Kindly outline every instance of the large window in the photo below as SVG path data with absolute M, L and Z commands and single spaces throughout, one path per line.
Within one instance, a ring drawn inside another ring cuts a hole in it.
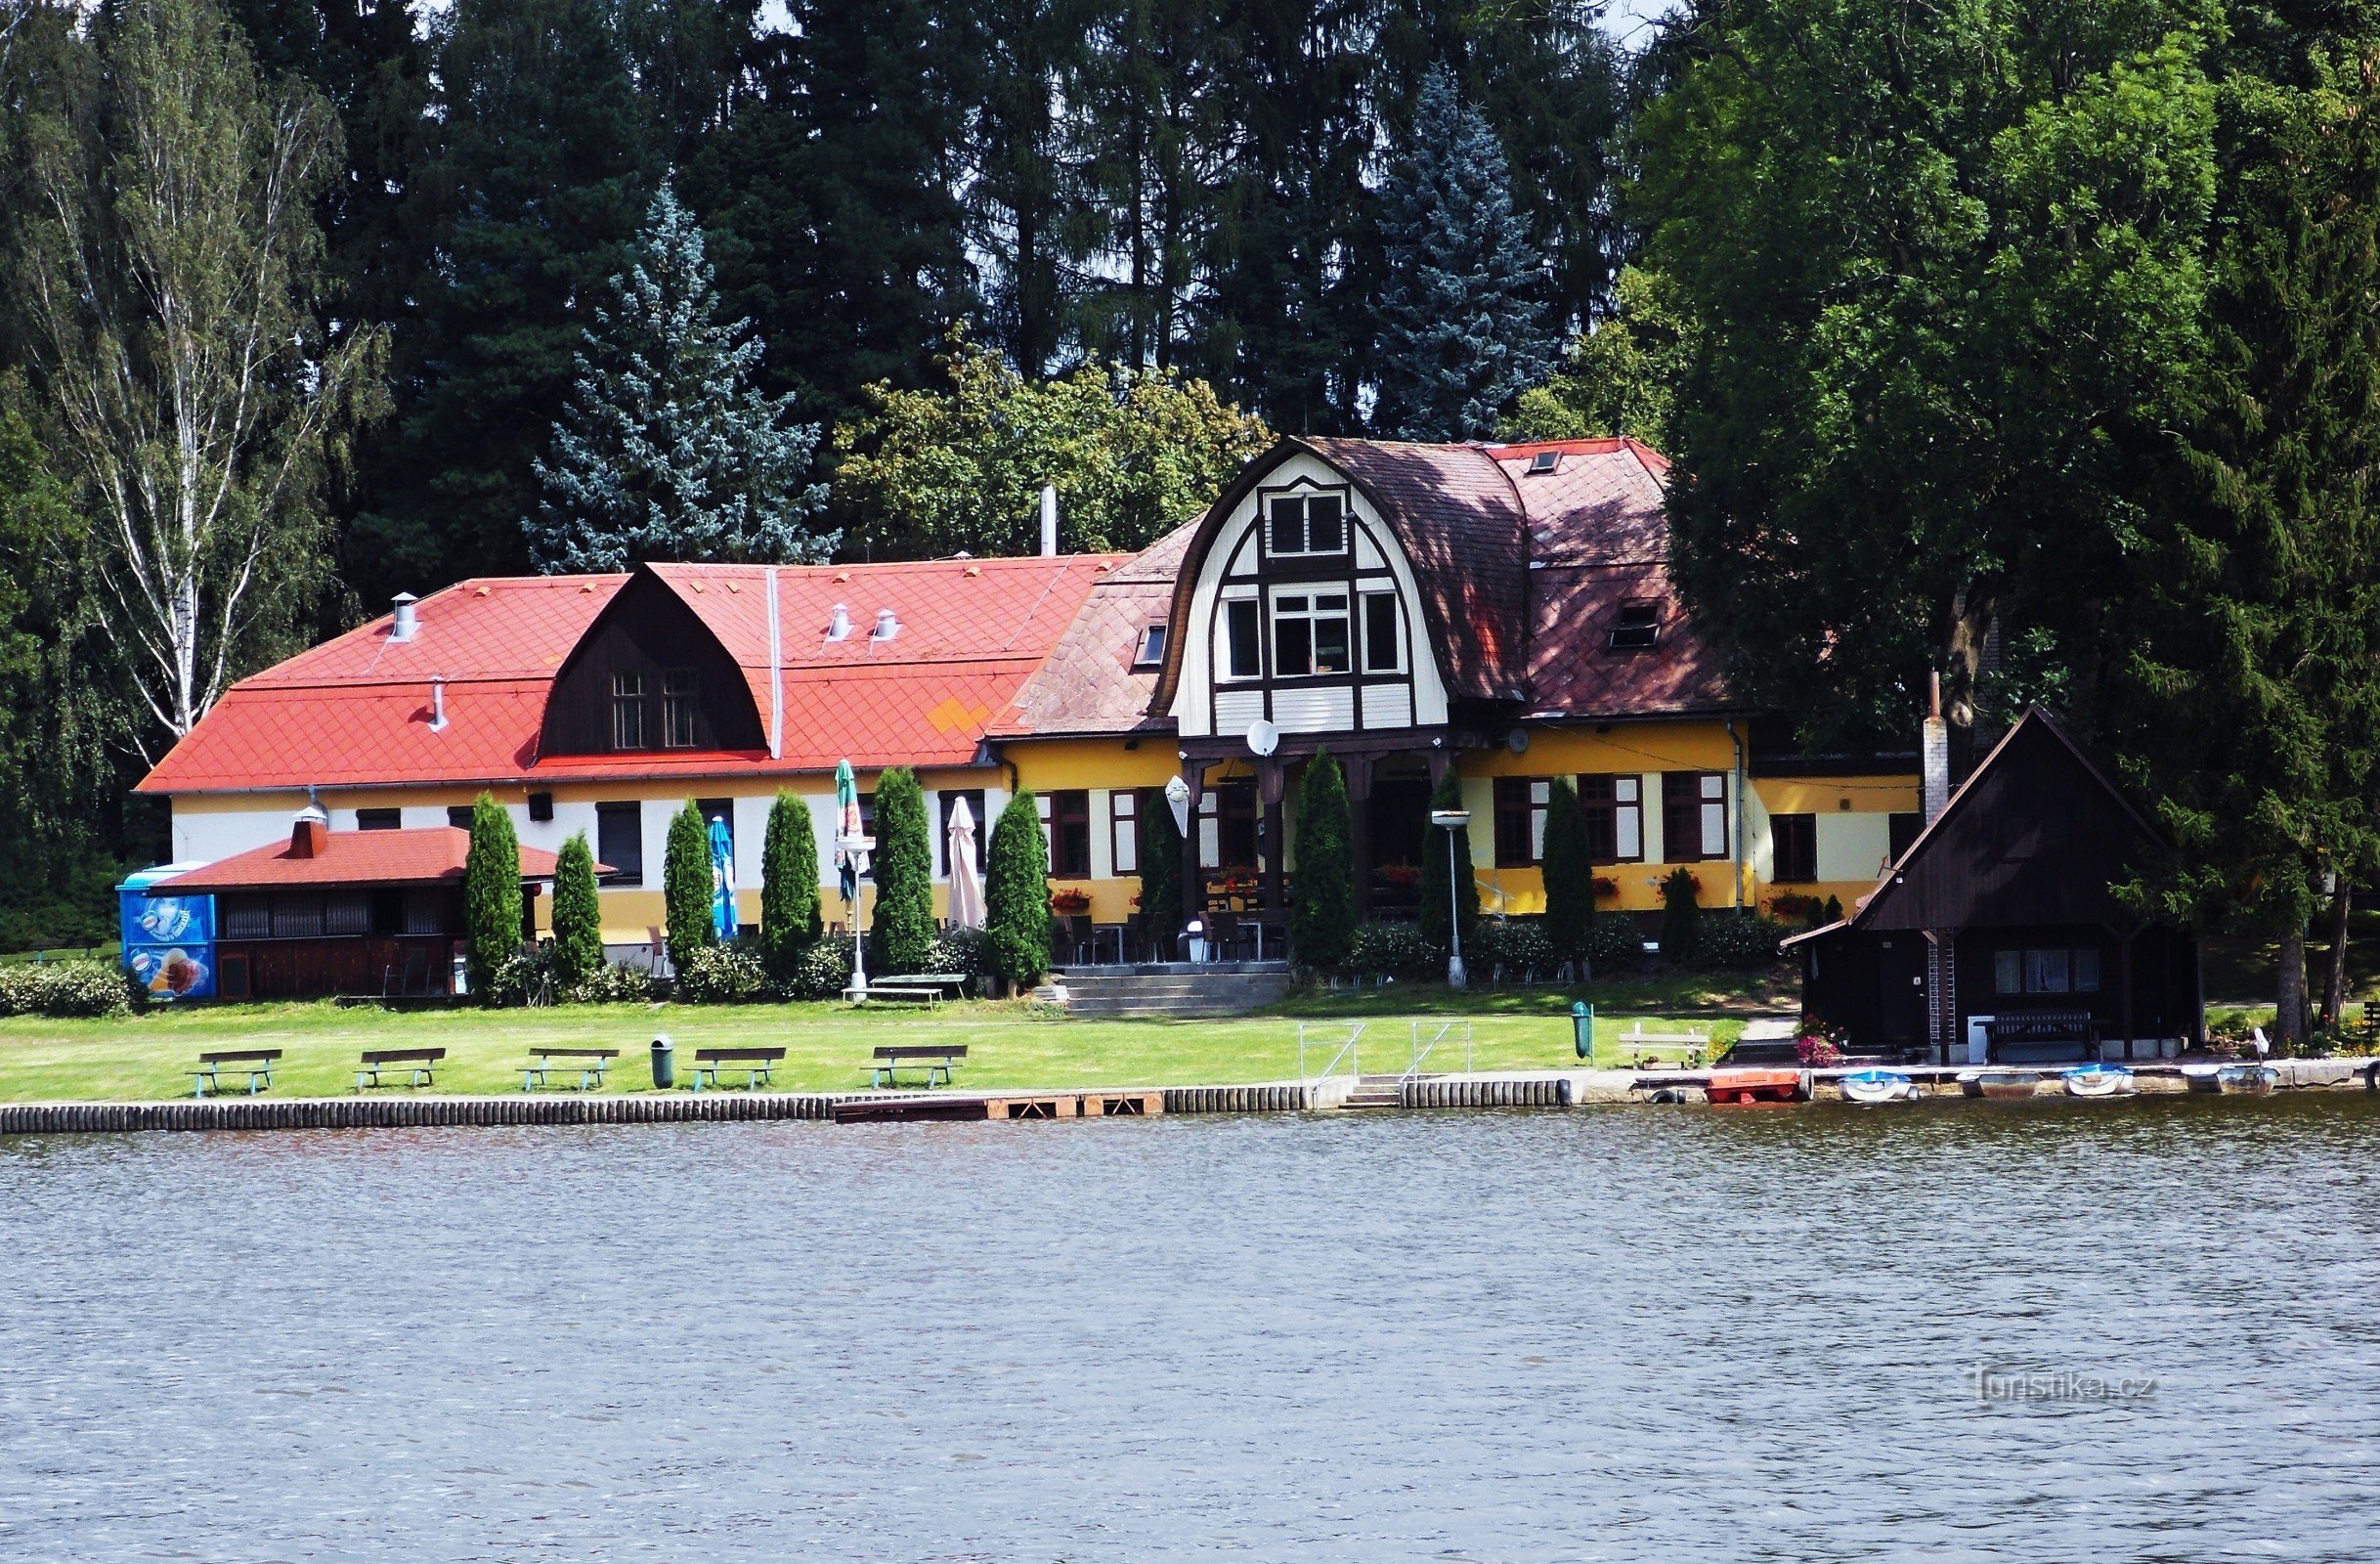
M 634 802 L 608 802 L 596 804 L 597 838 L 594 857 L 610 870 L 605 883 L 624 886 L 642 885 L 642 833 L 640 804 Z
M 1049 872 L 1053 878 L 1087 878 L 1091 873 L 1089 791 L 1085 790 L 1059 790 L 1038 796 L 1048 843 Z
M 1642 778 L 1635 774 L 1587 774 L 1577 778 L 1590 860 L 1597 864 L 1640 861 L 1643 854 L 1642 814 Z
M 1816 815 L 1811 813 L 1781 813 L 1770 816 L 1774 858 L 1773 879 L 1776 883 L 1791 884 L 1815 882 L 1818 878 L 1815 823 Z
M 612 679 L 611 722 L 612 748 L 622 752 L 647 749 L 646 699 L 645 682 L 642 673 L 615 673 Z
M 1493 784 L 1495 866 L 1500 867 L 1527 867 L 1542 863 L 1544 830 L 1550 795 L 1549 779 L 1522 777 L 1497 777 Z
M 1676 863 L 1727 857 L 1726 775 L 1718 772 L 1669 772 L 1664 774 L 1663 818 L 1665 862 Z
M 1229 676 L 1234 678 L 1254 678 L 1262 675 L 1261 631 L 1261 611 L 1259 603 L 1253 598 L 1233 599 L 1226 604 Z
M 695 746 L 698 705 L 698 685 L 696 670 L 688 669 L 671 669 L 663 674 L 663 742 L 665 747 L 690 748 Z
M 1351 667 L 1348 596 L 1344 591 L 1321 593 L 1277 593 L 1274 599 L 1275 672 L 1277 677 L 1349 673 Z
M 986 866 L 986 852 L 990 832 L 990 823 L 986 818 L 986 805 L 984 789 L 943 790 L 938 793 L 939 829 L 936 835 L 932 852 L 937 876 L 947 876 L 949 872 L 948 851 L 950 825 L 955 806 L 963 799 L 974 825 L 976 874 L 980 878 Z
M 1365 671 L 1371 673 L 1401 672 L 1404 667 L 1398 599 L 1393 592 L 1366 592 L 1363 597 L 1363 625 Z
M 1994 953 L 1995 991 L 2003 996 L 2097 993 L 2100 986 L 2100 952 L 2096 946 L 2000 949 Z
M 1273 497 L 1268 503 L 1268 543 L 1273 556 L 1343 553 L 1346 543 L 1344 501 L 1339 494 Z

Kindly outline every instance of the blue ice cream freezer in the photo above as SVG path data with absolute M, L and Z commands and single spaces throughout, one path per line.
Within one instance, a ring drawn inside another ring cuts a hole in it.
M 215 992 L 215 908 L 213 895 L 148 894 L 148 888 L 202 865 L 195 862 L 155 866 L 130 875 L 118 888 L 123 963 L 127 973 L 156 1000 L 211 998 Z

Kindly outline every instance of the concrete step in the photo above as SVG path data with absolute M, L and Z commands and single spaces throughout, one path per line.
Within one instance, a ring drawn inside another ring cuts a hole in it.
M 1235 970 L 1183 966 L 1138 970 L 1074 968 L 1060 976 L 1069 997 L 1069 1013 L 1081 1017 L 1183 1017 L 1234 1015 L 1277 1001 L 1287 992 L 1290 978 L 1284 965 L 1269 964 Z

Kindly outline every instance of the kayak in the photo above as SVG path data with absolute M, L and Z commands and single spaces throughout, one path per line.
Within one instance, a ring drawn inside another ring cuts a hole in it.
M 2068 1095 L 2084 1098 L 2104 1098 L 2131 1094 L 2137 1089 L 2133 1071 L 2121 1065 L 2095 1063 L 2066 1069 L 2061 1074 L 2062 1086 Z
M 1870 1105 L 1916 1100 L 1920 1095 L 1919 1088 L 1910 1076 L 1902 1072 L 1879 1067 L 1869 1067 L 1846 1074 L 1839 1081 L 1846 1100 L 1854 1103 Z

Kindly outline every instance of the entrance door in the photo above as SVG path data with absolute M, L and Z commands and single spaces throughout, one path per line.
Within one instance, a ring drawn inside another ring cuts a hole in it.
M 1902 933 L 1880 938 L 1878 957 L 1880 1040 L 1889 1048 L 1918 1048 L 1927 1043 L 1926 940 L 1919 933 Z
M 1423 777 L 1376 776 L 1367 806 L 1370 864 L 1358 869 L 1370 875 L 1373 912 L 1392 917 L 1411 916 L 1417 906 L 1421 856 L 1425 844 L 1430 783 Z

